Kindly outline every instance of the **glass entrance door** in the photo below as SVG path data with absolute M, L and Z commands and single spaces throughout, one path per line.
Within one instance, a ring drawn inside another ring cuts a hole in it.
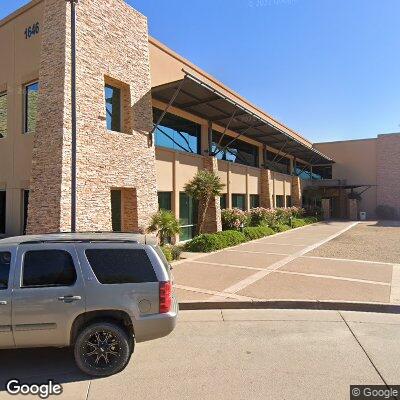
M 179 201 L 179 215 L 181 228 L 180 241 L 190 240 L 195 236 L 196 232 L 197 225 L 198 211 L 197 202 L 193 198 L 189 196 L 184 192 L 180 192 Z

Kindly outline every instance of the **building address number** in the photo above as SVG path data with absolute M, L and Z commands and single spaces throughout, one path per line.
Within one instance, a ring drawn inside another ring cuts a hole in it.
M 39 27 L 39 22 L 35 22 L 32 26 L 27 27 L 24 32 L 25 36 L 25 39 L 28 39 L 35 35 L 39 33 L 40 28 Z

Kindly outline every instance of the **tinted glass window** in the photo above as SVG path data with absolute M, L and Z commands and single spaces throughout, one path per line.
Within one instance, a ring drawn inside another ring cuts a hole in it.
M 159 209 L 170 211 L 172 210 L 171 199 L 171 192 L 158 192 L 158 201 Z
M 267 160 L 266 158 L 266 168 L 276 172 L 284 173 L 285 174 L 289 174 L 290 172 L 290 160 L 287 158 L 272 152 L 268 151 L 266 153 Z
M 121 190 L 111 190 L 111 202 L 112 230 L 115 232 L 120 232 L 122 228 L 122 224 L 121 195 Z
M 39 86 L 38 82 L 36 82 L 25 86 L 25 133 L 34 132 L 36 127 L 38 97 Z
M 280 208 L 285 206 L 284 201 L 284 196 L 282 195 L 276 195 L 276 202 L 275 206 Z
M 72 257 L 68 252 L 61 250 L 42 250 L 38 251 L 28 251 L 25 253 L 23 265 L 23 280 L 22 287 L 53 286 L 68 286 L 73 285 L 76 280 L 76 273 Z
M 241 164 L 256 167 L 258 167 L 258 147 L 247 143 L 240 140 L 236 140 L 232 137 L 227 135 L 223 135 L 213 130 L 212 135 L 212 150 L 213 154 L 216 158 Z
M 103 284 L 135 283 L 150 282 L 157 282 L 157 278 L 154 271 L 150 260 L 144 250 L 138 249 L 87 249 L 85 253 L 88 261 L 99 282 Z
M 7 93 L 0 93 L 0 139 L 5 137 L 7 134 Z
M 227 194 L 222 194 L 220 197 L 220 206 L 221 210 L 227 208 Z
M 287 195 L 286 198 L 286 207 L 290 207 L 292 206 L 292 202 L 291 195 Z
M 245 195 L 243 194 L 232 194 L 232 206 L 233 208 L 237 208 L 244 211 L 245 209 Z
M 169 148 L 178 151 L 201 154 L 201 149 L 200 142 L 201 126 L 191 121 L 174 115 L 169 113 L 166 113 L 155 131 L 155 142 L 156 146 Z M 154 108 L 153 111 L 153 121 L 155 125 L 162 114 L 161 110 Z
M 121 131 L 121 89 L 117 88 L 110 85 L 105 85 L 105 95 L 106 117 L 106 125 L 108 130 L 117 131 Z
M 259 207 L 260 203 L 259 199 L 259 195 L 253 194 L 251 194 L 250 197 L 250 208 L 255 208 Z
M 11 256 L 11 252 L 0 252 L 0 290 L 5 289 L 7 289 L 8 285 L 10 269 Z

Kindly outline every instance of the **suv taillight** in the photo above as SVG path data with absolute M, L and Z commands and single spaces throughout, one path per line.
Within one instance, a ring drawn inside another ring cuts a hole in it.
M 166 313 L 170 311 L 172 300 L 172 284 L 169 280 L 164 282 L 159 282 L 159 313 Z

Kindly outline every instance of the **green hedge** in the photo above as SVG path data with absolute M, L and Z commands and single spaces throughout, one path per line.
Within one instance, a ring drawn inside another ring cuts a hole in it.
M 272 229 L 276 232 L 283 232 L 291 229 L 291 227 L 285 224 L 278 224 L 272 227 Z
M 228 230 L 224 231 L 210 234 L 203 234 L 196 237 L 186 244 L 186 250 L 194 252 L 209 252 L 218 250 L 245 242 L 246 238 L 244 234 L 238 231 Z
M 243 233 L 247 240 L 252 240 L 262 238 L 262 237 L 274 234 L 274 232 L 270 227 L 264 226 L 259 226 L 255 227 L 247 227 L 243 229 Z
M 175 261 L 173 260 L 178 260 L 182 251 L 181 247 L 174 245 L 164 245 L 166 246 L 161 246 L 161 249 L 165 256 L 168 262 Z

